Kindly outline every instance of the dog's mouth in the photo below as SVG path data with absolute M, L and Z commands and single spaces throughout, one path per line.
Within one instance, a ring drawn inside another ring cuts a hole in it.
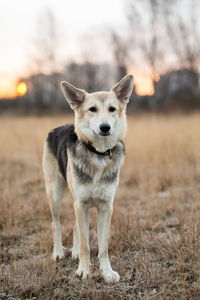
M 98 136 L 107 136 L 111 135 L 111 132 L 105 133 L 101 132 L 97 133 L 93 130 L 94 134 Z
M 102 136 L 106 136 L 110 135 L 110 131 L 109 133 L 101 133 L 98 135 Z

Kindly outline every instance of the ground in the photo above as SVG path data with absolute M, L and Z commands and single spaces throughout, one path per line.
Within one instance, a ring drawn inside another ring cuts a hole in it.
M 51 219 L 46 197 L 41 162 L 43 141 L 50 129 L 73 120 L 71 116 L 23 117 L 1 116 L 0 123 L 0 299 L 128 299 L 200 299 L 200 114 L 165 116 L 148 115 L 132 116 L 128 118 L 129 129 L 126 139 L 126 160 L 121 172 L 121 179 L 115 202 L 110 237 L 109 250 L 112 266 L 122 276 L 118 284 L 105 284 L 98 269 L 97 251 L 96 212 L 92 210 L 90 216 L 91 271 L 92 277 L 86 281 L 82 281 L 74 275 L 79 262 L 71 260 L 72 231 L 75 220 L 71 196 L 67 195 L 63 201 L 61 218 L 65 256 L 60 262 L 55 263 L 51 261 L 52 244 Z

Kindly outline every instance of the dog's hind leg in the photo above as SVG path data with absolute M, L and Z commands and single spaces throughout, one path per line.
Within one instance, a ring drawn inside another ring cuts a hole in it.
M 54 182 L 46 184 L 47 188 L 47 192 L 48 198 L 49 203 L 52 216 L 52 226 L 54 243 L 53 248 L 53 252 L 52 256 L 53 260 L 60 259 L 64 256 L 64 253 L 62 243 L 62 236 L 60 222 L 60 215 L 61 201 L 63 196 L 64 190 L 64 184 L 63 186 L 62 178 L 57 178 Z
M 72 253 L 72 257 L 73 259 L 77 259 L 79 256 L 80 247 L 79 238 L 78 231 L 77 222 L 74 226 L 73 233 L 73 244 Z
M 57 162 L 55 158 L 48 148 L 46 143 L 44 147 L 43 162 L 43 168 L 46 186 L 47 195 L 50 208 L 52 216 L 52 221 L 53 237 L 54 241 L 52 258 L 54 260 L 62 258 L 64 254 L 62 243 L 62 235 L 60 225 L 60 214 L 61 202 L 66 184 L 64 180 L 61 176 L 59 172 Z

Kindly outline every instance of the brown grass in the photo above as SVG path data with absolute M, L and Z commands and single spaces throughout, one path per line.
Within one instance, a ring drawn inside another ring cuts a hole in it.
M 41 167 L 42 145 L 48 131 L 57 126 L 71 121 L 72 117 L 1 117 L 0 122 L 0 259 L 0 299 L 188 299 L 200 299 L 200 161 L 200 114 L 195 114 L 186 116 L 143 116 L 129 118 L 129 129 L 126 139 L 126 145 L 127 151 L 126 162 L 122 169 L 120 186 L 116 196 L 115 207 L 112 221 L 110 243 L 110 255 L 113 268 L 121 274 L 121 281 L 117 284 L 106 285 L 101 278 L 98 268 L 97 253 L 96 220 L 96 213 L 92 210 L 91 217 L 90 235 L 91 243 L 92 278 L 83 282 L 74 276 L 78 263 L 71 260 L 72 232 L 74 221 L 72 201 L 63 201 L 63 207 L 61 216 L 64 246 L 67 248 L 65 258 L 57 264 L 53 263 L 50 259 L 52 248 L 51 221 L 50 212 L 47 204 Z

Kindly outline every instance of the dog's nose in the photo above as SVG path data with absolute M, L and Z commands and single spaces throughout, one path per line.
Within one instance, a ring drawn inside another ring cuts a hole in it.
M 100 130 L 103 134 L 107 134 L 110 130 L 111 127 L 110 126 L 108 123 L 102 123 L 100 126 Z

